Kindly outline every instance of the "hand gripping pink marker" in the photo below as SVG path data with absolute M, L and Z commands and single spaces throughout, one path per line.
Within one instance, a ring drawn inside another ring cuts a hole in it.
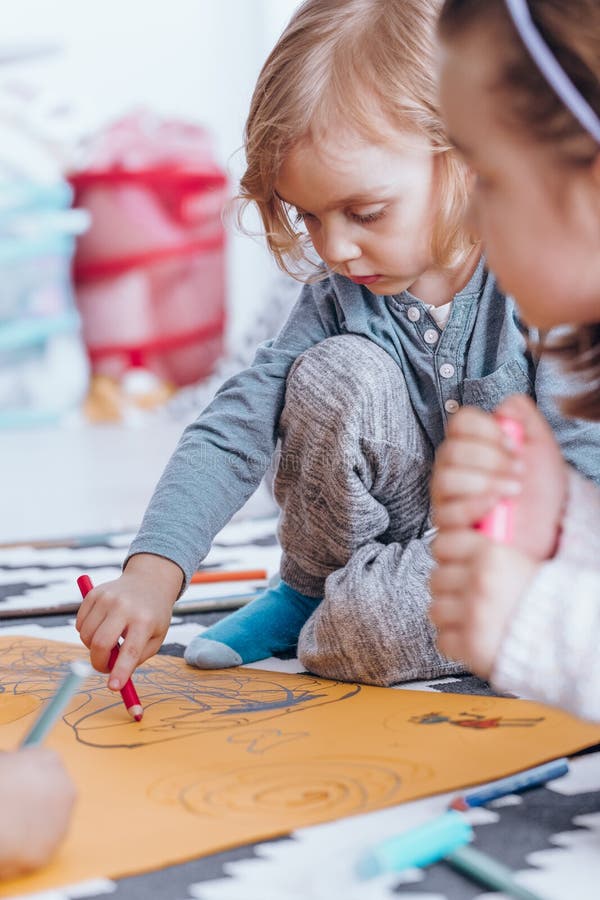
M 498 543 L 511 544 L 514 532 L 514 501 L 510 498 L 503 498 L 493 509 L 473 527 Z M 498 422 L 504 433 L 511 438 L 515 446 L 519 448 L 523 445 L 524 435 L 522 423 L 507 417 L 498 417 Z

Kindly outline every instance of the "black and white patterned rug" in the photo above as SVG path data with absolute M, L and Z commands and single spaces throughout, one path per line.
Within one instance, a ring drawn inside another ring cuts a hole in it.
M 98 881 L 35 895 L 40 900 L 68 900 L 112 897 L 118 900 L 338 900 L 392 900 L 395 896 L 417 900 L 469 900 L 503 895 L 487 893 L 443 864 L 360 883 L 355 870 L 357 859 L 376 842 L 428 820 L 446 809 L 449 797 L 439 796 L 299 831 L 286 838 L 257 845 L 249 845 L 165 869 L 115 881 Z M 469 813 L 478 846 L 518 872 L 519 883 L 549 900 L 596 900 L 600 895 L 600 753 L 587 753 L 573 760 L 570 774 L 549 785 Z M 121 535 L 89 542 L 82 546 L 40 548 L 26 547 L 0 548 L 0 626 L 3 634 L 16 634 L 77 642 L 73 613 L 19 617 L 19 609 L 40 610 L 78 601 L 74 578 L 87 571 L 98 583 L 117 576 L 130 536 Z M 219 535 L 205 565 L 211 568 L 251 569 L 264 568 L 271 574 L 276 573 L 279 555 L 273 518 L 232 523 Z M 192 636 L 224 615 L 220 612 L 175 615 L 161 653 L 180 656 Z M 478 679 L 467 676 L 435 682 L 413 683 L 405 688 L 487 694 L 490 689 Z M 236 593 L 248 586 L 194 586 L 190 590 L 198 599 L 225 593 Z M 292 672 L 302 671 L 297 659 L 272 659 L 256 664 L 261 668 Z

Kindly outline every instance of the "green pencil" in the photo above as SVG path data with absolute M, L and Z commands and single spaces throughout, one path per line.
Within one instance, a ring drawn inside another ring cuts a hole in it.
M 89 663 L 82 660 L 77 660 L 69 664 L 67 673 L 54 695 L 43 708 L 40 714 L 23 740 L 21 747 L 40 743 L 54 724 L 84 679 L 88 677 L 93 671 Z
M 464 846 L 444 857 L 444 861 L 463 874 L 487 887 L 500 891 L 518 900 L 544 900 L 541 896 L 528 890 L 517 883 L 511 870 L 494 859 L 470 846 Z

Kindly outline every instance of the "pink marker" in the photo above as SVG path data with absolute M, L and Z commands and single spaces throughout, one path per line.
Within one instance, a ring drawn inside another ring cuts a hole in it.
M 512 543 L 514 531 L 514 504 L 512 498 L 503 498 L 496 506 L 474 526 L 476 530 L 480 531 L 487 536 L 500 543 L 508 544 Z M 517 448 L 522 447 L 524 438 L 523 427 L 521 423 L 507 417 L 498 417 L 498 421 L 505 434 L 510 437 Z

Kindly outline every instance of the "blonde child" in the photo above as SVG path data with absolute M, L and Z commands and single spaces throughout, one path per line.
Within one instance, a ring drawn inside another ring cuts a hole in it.
M 461 671 L 436 651 L 434 630 L 428 621 L 430 558 L 428 486 L 434 451 L 443 438 L 447 422 L 464 402 L 491 409 L 513 392 L 532 393 L 553 421 L 566 453 L 585 472 L 599 430 L 560 419 L 550 401 L 556 387 L 548 360 L 531 357 L 512 301 L 500 293 L 462 219 L 470 177 L 447 141 L 437 108 L 434 59 L 437 0 L 309 0 L 300 6 L 265 64 L 254 93 L 245 134 L 247 169 L 241 183 L 241 199 L 258 207 L 270 251 L 281 266 L 306 282 L 294 311 L 277 337 L 259 348 L 252 367 L 227 382 L 201 416 L 185 432 L 160 481 L 120 578 L 93 590 L 83 604 L 76 622 L 96 668 L 106 672 L 110 649 L 121 634 L 125 640 L 108 685 L 117 690 L 138 664 L 157 651 L 168 627 L 172 605 L 207 552 L 214 536 L 257 487 L 280 439 L 274 492 L 280 506 L 281 584 L 191 641 L 184 658 L 200 668 L 237 665 L 296 648 L 303 665 L 322 676 L 382 684 Z
M 559 348 L 579 382 L 579 394 L 573 397 L 573 381 L 565 376 L 561 393 L 572 395 L 562 406 L 570 413 L 600 420 L 600 166 L 600 5 L 594 0 L 505 0 L 446 0 L 441 18 L 441 102 L 450 134 L 477 175 L 470 216 L 505 289 L 515 295 L 525 320 L 543 330 L 565 323 Z M 435 517 L 440 530 L 433 549 L 438 565 L 432 577 L 432 618 L 439 630 L 439 647 L 503 689 L 557 704 L 585 717 L 600 720 L 600 491 L 565 463 L 550 429 L 527 397 L 508 399 L 498 410 L 523 422 L 526 438 L 522 453 L 507 444 L 495 418 L 477 410 L 463 410 L 450 424 L 447 440 L 439 452 L 432 485 Z M 518 487 L 515 549 L 496 545 L 472 530 L 472 524 L 497 502 L 507 478 Z M 600 452 L 594 448 L 592 476 L 600 473 Z

